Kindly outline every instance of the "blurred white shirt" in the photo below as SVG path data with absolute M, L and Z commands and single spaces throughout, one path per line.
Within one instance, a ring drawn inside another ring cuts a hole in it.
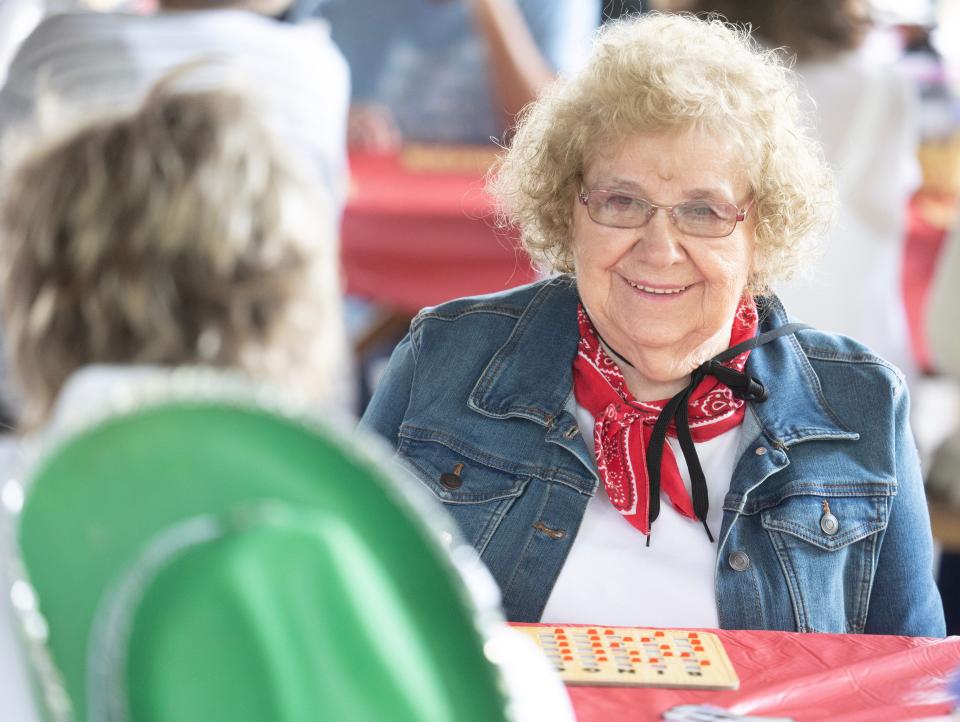
M 205 66 L 186 72 L 182 84 L 192 89 L 223 87 L 253 94 L 263 109 L 268 125 L 316 170 L 322 182 L 329 188 L 336 207 L 340 206 L 346 190 L 346 118 L 349 100 L 349 75 L 345 60 L 330 39 L 327 26 L 319 21 L 298 25 L 285 24 L 248 11 L 217 9 L 213 10 L 160 12 L 149 16 L 120 13 L 76 13 L 47 17 L 23 43 L 9 68 L 8 78 L 0 94 L 0 136 L 16 127 L 35 128 L 38 122 L 55 127 L 92 113 L 135 106 L 159 78 L 186 63 L 201 61 Z
M 826 158 L 836 174 L 839 196 L 837 221 L 810 273 L 775 288 L 789 314 L 820 329 L 854 337 L 905 372 L 909 378 L 914 370 L 901 283 L 902 259 L 906 231 L 907 203 L 921 181 L 916 154 L 919 134 L 916 99 L 907 81 L 894 66 L 871 62 L 863 53 L 849 52 L 827 59 L 798 63 L 796 69 L 809 96 L 802 94 L 824 147 Z
M 0 0 L 0 86 L 4 82 L 9 64 L 20 44 L 42 19 L 44 12 L 44 0 Z

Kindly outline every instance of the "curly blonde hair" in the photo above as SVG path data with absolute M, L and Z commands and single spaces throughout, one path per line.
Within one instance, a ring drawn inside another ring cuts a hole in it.
M 13 372 L 23 396 L 23 428 L 42 424 L 69 373 L 89 363 L 181 365 L 192 364 L 239 368 L 258 378 L 284 382 L 310 397 L 323 396 L 345 354 L 333 214 L 324 195 L 305 180 L 304 172 L 278 148 L 249 101 L 234 92 L 178 92 L 161 83 L 136 111 L 100 119 L 36 148 L 11 170 L 0 209 L 0 255 L 6 340 Z
M 510 146 L 490 173 L 489 190 L 499 202 L 503 222 L 519 227 L 525 247 L 541 271 L 575 273 L 571 244 L 572 210 L 581 176 L 597 152 L 639 132 L 679 132 L 696 127 L 732 140 L 738 148 L 755 202 L 755 261 L 748 288 L 756 293 L 768 292 L 771 282 L 793 274 L 832 219 L 835 200 L 833 179 L 819 144 L 810 137 L 788 70 L 778 52 L 761 49 L 746 30 L 713 17 L 699 18 L 691 15 L 652 13 L 607 24 L 598 34 L 588 63 L 578 74 L 557 80 L 523 113 Z

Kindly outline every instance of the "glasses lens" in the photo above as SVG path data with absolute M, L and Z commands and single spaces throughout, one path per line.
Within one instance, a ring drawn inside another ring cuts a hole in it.
M 676 206 L 673 213 L 678 229 L 687 234 L 705 237 L 720 237 L 728 235 L 732 232 L 736 225 L 738 213 L 738 208 L 731 204 L 702 201 L 693 201 Z
M 603 225 L 625 228 L 632 228 L 644 225 L 648 221 L 652 206 L 646 201 L 613 191 L 604 191 L 596 190 L 589 193 L 588 206 L 589 215 L 594 221 Z

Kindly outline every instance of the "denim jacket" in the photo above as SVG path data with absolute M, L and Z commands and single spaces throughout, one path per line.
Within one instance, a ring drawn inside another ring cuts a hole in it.
M 764 402 L 749 402 L 717 543 L 715 592 L 721 628 L 941 636 L 945 633 L 942 606 L 932 576 L 932 542 L 917 453 L 908 422 L 910 400 L 901 374 L 854 340 L 805 329 L 752 350 L 745 370 L 765 383 L 770 397 Z M 595 464 L 573 416 L 572 365 L 579 339 L 576 312 L 578 298 L 574 280 L 563 276 L 489 296 L 457 300 L 420 312 L 396 351 L 360 425 L 387 438 L 420 482 L 445 505 L 465 537 L 474 545 L 501 587 L 505 611 L 511 621 L 538 621 L 575 538 L 586 507 L 599 482 Z M 760 298 L 761 332 L 787 323 L 786 313 L 776 298 Z

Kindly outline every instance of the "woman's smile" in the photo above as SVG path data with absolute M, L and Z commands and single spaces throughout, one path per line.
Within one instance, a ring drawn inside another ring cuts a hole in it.
M 681 284 L 675 283 L 655 283 L 644 280 L 632 280 L 623 276 L 619 276 L 640 297 L 656 301 L 660 301 L 675 300 L 686 293 L 694 284 L 692 283 Z

